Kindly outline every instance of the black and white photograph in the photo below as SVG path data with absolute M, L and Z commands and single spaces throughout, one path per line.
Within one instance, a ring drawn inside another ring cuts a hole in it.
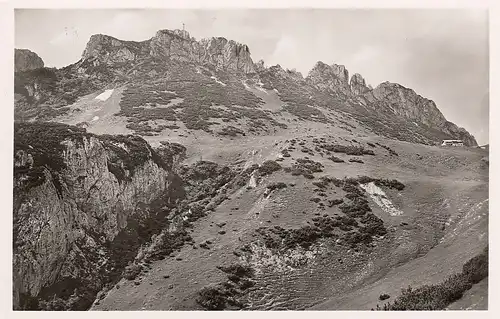
M 11 256 L 11 311 L 429 311 L 487 311 L 494 304 L 488 303 L 489 219 L 490 23 L 488 7 L 441 8 L 311 7 L 302 7 L 98 8 L 15 8 L 13 14 L 13 82 L 10 87 L 13 117 L 4 119 L 12 130 L 12 152 L 4 153 L 13 167 L 4 178 L 11 183 L 2 196 L 13 198 L 3 214 L 12 216 L 7 256 Z

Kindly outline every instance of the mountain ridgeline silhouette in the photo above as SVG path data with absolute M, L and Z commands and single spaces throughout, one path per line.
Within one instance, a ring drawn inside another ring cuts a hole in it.
M 403 136 L 412 134 L 392 134 L 392 138 L 425 143 L 438 142 L 444 138 L 463 139 L 466 145 L 477 146 L 475 138 L 464 129 L 446 120 L 433 101 L 419 95 L 412 90 L 396 83 L 384 82 L 373 88 L 367 85 L 361 74 L 353 74 L 349 79 L 349 73 L 345 66 L 334 64 L 329 65 L 318 61 L 305 78 L 298 72 L 283 69 L 279 65 L 269 68 L 265 67 L 263 61 L 253 62 L 248 46 L 222 37 L 214 37 L 198 41 L 183 30 L 160 30 L 150 39 L 142 42 L 120 40 L 110 36 L 99 34 L 91 36 L 80 60 L 76 63 L 60 69 L 43 68 L 43 61 L 40 65 L 38 56 L 30 58 L 35 62 L 27 64 L 36 67 L 26 67 L 26 59 L 16 59 L 16 112 L 16 119 L 37 118 L 50 118 L 63 113 L 65 106 L 74 102 L 81 96 L 103 88 L 112 84 L 127 83 L 144 80 L 144 74 L 157 77 L 173 78 L 169 72 L 181 66 L 193 67 L 202 66 L 243 79 L 255 78 L 271 87 L 270 83 L 266 83 L 265 74 L 269 73 L 286 86 L 299 86 L 306 94 L 311 95 L 309 91 L 320 91 L 322 101 L 315 101 L 314 97 L 309 99 L 308 106 L 315 107 L 322 105 L 333 108 L 340 104 L 343 111 L 351 113 L 372 113 L 369 117 L 384 115 L 415 123 L 416 134 L 427 137 L 413 139 Z M 22 51 L 16 50 L 16 56 L 28 56 Z M 374 121 L 363 121 L 369 126 Z M 182 80 L 182 72 L 178 75 Z

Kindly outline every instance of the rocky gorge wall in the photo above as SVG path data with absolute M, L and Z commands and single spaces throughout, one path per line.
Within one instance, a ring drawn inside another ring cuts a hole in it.
M 166 192 L 171 185 L 174 164 L 182 157 L 183 148 L 176 148 L 168 155 L 164 146 L 161 157 L 142 139 L 135 137 L 102 137 L 79 131 L 64 135 L 75 128 L 53 123 L 43 138 L 38 139 L 33 134 L 41 133 L 29 124 L 16 127 L 16 143 L 14 163 L 14 257 L 13 261 L 14 279 L 14 308 L 21 307 L 23 297 L 36 297 L 47 287 L 69 279 L 80 281 L 87 279 L 95 282 L 95 289 L 99 291 L 98 273 L 107 267 L 109 256 L 105 243 L 110 243 L 127 224 L 127 219 L 137 212 L 138 205 L 147 205 Z M 40 145 L 47 138 L 47 145 L 58 145 L 55 150 Z M 53 164 L 62 161 L 59 168 Z M 52 158 L 44 157 L 51 151 L 47 156 L 60 156 Z

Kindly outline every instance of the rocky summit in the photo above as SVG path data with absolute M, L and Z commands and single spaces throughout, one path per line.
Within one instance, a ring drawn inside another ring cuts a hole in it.
M 25 49 L 15 49 L 15 72 L 27 71 L 42 68 L 44 67 L 44 63 L 42 59 L 35 53 L 29 50 Z
M 318 61 L 307 75 L 278 65 L 268 66 L 263 61 L 253 62 L 249 46 L 220 37 L 197 40 L 184 30 L 160 30 L 147 41 L 126 41 L 102 34 L 92 35 L 79 60 L 62 68 L 47 68 L 34 52 L 16 49 L 15 84 L 13 243 L 13 303 L 16 310 L 430 310 L 487 308 L 488 274 L 488 149 L 478 147 L 473 135 L 446 119 L 432 100 L 396 83 L 384 82 L 372 88 L 359 73 L 351 76 L 346 66 Z M 463 141 L 464 146 L 440 146 L 445 139 Z
M 198 41 L 191 37 L 187 31 L 177 30 L 159 30 L 154 37 L 149 40 L 141 42 L 126 41 L 122 41 L 109 36 L 101 35 L 95 35 L 91 37 L 82 56 L 83 60 L 94 58 L 96 62 L 110 64 L 134 60 L 138 60 L 149 57 L 164 59 L 175 61 L 191 63 L 212 65 L 217 69 L 231 71 L 240 71 L 244 73 L 249 73 L 254 72 L 254 65 L 250 55 L 249 49 L 246 45 L 231 41 L 221 37 L 215 38 L 205 39 Z

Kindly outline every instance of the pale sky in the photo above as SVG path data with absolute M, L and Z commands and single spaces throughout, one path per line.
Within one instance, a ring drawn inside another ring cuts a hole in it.
M 267 66 L 279 64 L 285 68 L 295 68 L 305 76 L 317 61 L 345 65 L 350 74 L 359 73 L 374 87 L 384 81 L 395 82 L 413 89 L 419 94 L 434 101 L 447 119 L 466 129 L 474 135 L 480 145 L 488 142 L 489 103 L 488 99 L 489 81 L 488 15 L 486 10 L 472 9 L 372 9 L 368 10 L 340 9 L 270 9 L 208 10 L 166 9 L 131 10 L 117 9 L 83 10 L 48 10 L 22 9 L 15 12 L 15 47 L 33 50 L 42 58 L 47 66 L 61 67 L 78 61 L 90 36 L 98 33 L 110 35 L 119 39 L 139 41 L 150 39 L 159 29 L 181 29 L 184 22 L 188 32 L 197 39 L 216 36 L 222 36 L 248 45 L 254 62 L 262 58 Z

